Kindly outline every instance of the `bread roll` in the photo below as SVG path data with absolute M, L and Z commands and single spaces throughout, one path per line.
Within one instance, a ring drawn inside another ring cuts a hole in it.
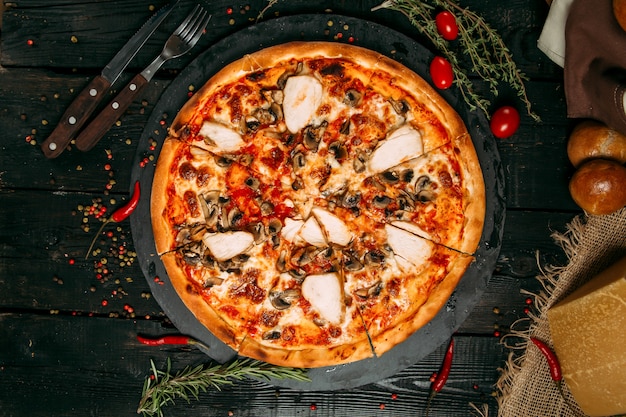
M 612 159 L 622 164 L 626 163 L 626 136 L 615 130 L 597 121 L 588 120 L 580 123 L 573 130 L 568 140 L 567 151 L 570 162 L 577 168 L 581 163 L 594 158 Z
M 623 30 L 626 30 L 626 0 L 613 0 L 613 12 L 616 19 L 619 24 Z
M 574 201 L 584 210 L 588 213 L 596 215 L 610 214 L 620 209 L 626 205 L 626 167 L 612 160 L 600 159 L 595 159 L 590 161 L 583 163 L 571 178 L 569 186 L 570 193 Z

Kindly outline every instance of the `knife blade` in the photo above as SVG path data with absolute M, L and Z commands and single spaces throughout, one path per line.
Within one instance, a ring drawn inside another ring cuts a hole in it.
M 105 96 L 107 91 L 118 78 L 145 43 L 169 14 L 178 0 L 163 7 L 153 14 L 129 40 L 105 67 L 76 97 L 64 113 L 54 130 L 41 145 L 42 151 L 47 158 L 56 158 L 61 154 Z

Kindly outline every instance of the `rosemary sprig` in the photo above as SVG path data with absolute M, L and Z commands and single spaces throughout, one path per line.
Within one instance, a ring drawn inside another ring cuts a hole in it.
M 162 408 L 168 405 L 174 404 L 175 400 L 181 398 L 188 402 L 192 399 L 198 399 L 200 392 L 206 392 L 211 388 L 219 390 L 224 386 L 232 385 L 235 381 L 250 377 L 268 380 L 273 379 L 291 379 L 299 381 L 310 381 L 305 369 L 275 366 L 261 361 L 249 359 L 235 360 L 225 364 L 202 364 L 194 367 L 188 366 L 175 374 L 171 374 L 171 362 L 168 357 L 166 371 L 158 370 L 151 359 L 152 375 L 145 380 L 141 399 L 136 413 L 141 413 L 145 416 L 163 416 Z
M 375 11 L 381 9 L 388 9 L 400 12 L 408 18 L 411 24 L 430 40 L 433 44 L 451 64 L 456 75 L 455 82 L 468 106 L 472 110 L 479 109 L 488 114 L 489 100 L 478 95 L 474 90 L 472 82 L 461 67 L 457 54 L 450 48 L 450 44 L 438 34 L 433 13 L 435 9 L 447 10 L 455 15 L 459 32 L 459 40 L 464 45 L 463 52 L 470 57 L 472 65 L 471 70 L 489 84 L 489 88 L 493 95 L 498 95 L 498 85 L 500 81 L 508 83 L 516 92 L 525 105 L 528 115 L 538 122 L 540 118 L 532 109 L 525 88 L 524 82 L 528 80 L 524 73 L 517 68 L 510 51 L 496 30 L 490 27 L 484 19 L 469 9 L 461 7 L 452 0 L 386 0 L 371 10 Z

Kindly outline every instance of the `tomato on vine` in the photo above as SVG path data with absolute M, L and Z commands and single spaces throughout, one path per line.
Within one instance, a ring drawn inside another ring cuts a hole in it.
M 501 139 L 507 138 L 513 135 L 519 127 L 520 123 L 520 116 L 518 111 L 513 106 L 503 106 L 495 111 L 491 117 L 490 128 L 494 136 Z
M 431 62 L 430 67 L 430 71 L 431 77 L 435 86 L 440 89 L 445 89 L 450 88 L 454 80 L 454 74 L 452 66 L 449 61 L 444 58 L 440 56 L 436 56 Z
M 437 14 L 435 20 L 436 26 L 439 33 L 445 40 L 452 41 L 456 39 L 458 35 L 459 29 L 454 14 L 448 11 L 442 11 Z

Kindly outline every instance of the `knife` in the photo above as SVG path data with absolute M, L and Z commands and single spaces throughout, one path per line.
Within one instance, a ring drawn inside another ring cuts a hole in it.
M 158 10 L 133 36 L 105 67 L 100 74 L 89 83 L 74 100 L 67 109 L 56 127 L 50 135 L 41 145 L 42 151 L 47 158 L 55 158 L 60 155 L 81 128 L 98 105 L 103 99 L 107 91 L 118 78 L 144 44 L 169 14 L 178 0 Z

